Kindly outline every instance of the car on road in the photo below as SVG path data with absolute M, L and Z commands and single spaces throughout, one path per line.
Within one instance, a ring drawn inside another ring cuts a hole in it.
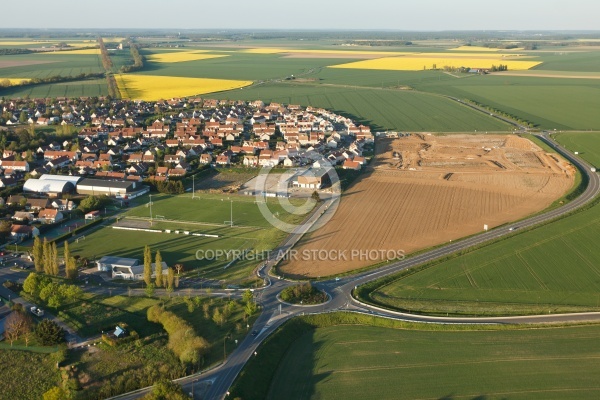
M 29 311 L 35 315 L 40 317 L 44 315 L 44 310 L 41 309 L 34 306 L 32 306 Z
M 253 330 L 251 334 L 253 335 L 251 336 L 257 336 L 258 335 L 258 331 L 257 330 Z
M 509 228 L 509 231 L 513 231 L 518 229 L 518 226 L 514 226 L 514 227 Z

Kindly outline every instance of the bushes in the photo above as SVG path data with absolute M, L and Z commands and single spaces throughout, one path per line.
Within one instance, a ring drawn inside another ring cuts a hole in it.
M 34 298 L 43 300 L 49 307 L 57 308 L 66 302 L 70 302 L 81 296 L 82 291 L 77 285 L 64 284 L 60 284 L 51 280 L 50 278 L 32 272 L 25 280 L 23 286 L 23 290 Z
M 53 346 L 63 342 L 64 340 L 64 331 L 57 323 L 53 321 L 48 319 L 44 319 L 36 326 L 35 333 L 37 337 L 44 346 Z
M 319 304 L 325 302 L 327 299 L 327 295 L 323 292 L 315 288 L 309 283 L 305 283 L 298 285 L 289 287 L 283 290 L 280 294 L 280 298 L 284 301 L 289 303 L 300 304 L 298 303 L 307 304 Z
M 185 191 L 182 181 L 156 181 L 152 179 L 146 179 L 144 182 L 150 185 L 152 189 L 164 194 L 183 194 Z
M 111 203 L 110 197 L 103 195 L 99 196 L 91 195 L 81 201 L 79 205 L 79 209 L 84 213 L 95 210 L 99 210 L 105 207 Z
M 147 313 L 148 321 L 162 324 L 169 336 L 168 346 L 179 358 L 182 363 L 187 364 L 199 364 L 203 356 L 208 349 L 208 342 L 203 338 L 196 335 L 192 326 L 172 312 L 166 311 L 157 305 L 149 308 Z

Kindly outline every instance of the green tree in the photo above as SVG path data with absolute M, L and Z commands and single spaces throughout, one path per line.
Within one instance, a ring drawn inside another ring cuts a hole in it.
M 148 297 L 150 297 L 154 296 L 155 288 L 154 282 L 153 284 L 152 282 L 148 284 L 145 289 L 145 292 Z
M 34 264 L 36 272 L 40 272 L 40 273 L 44 271 L 44 260 L 43 258 L 44 254 L 44 250 L 42 242 L 37 235 L 34 239 L 32 252 Z
M 71 254 L 70 252 L 68 240 L 65 240 L 63 246 L 63 257 L 66 265 L 67 259 L 68 261 L 70 257 L 71 259 Z
M 47 239 L 48 238 L 44 238 L 43 245 L 43 269 L 45 274 L 50 275 L 52 274 L 52 251 L 51 246 Z
M 171 290 L 172 291 L 174 290 L 175 274 L 174 269 L 172 268 L 168 268 L 167 271 L 167 282 L 166 284 L 167 290 Z
M 146 244 L 144 251 L 144 268 L 143 277 L 145 282 L 148 287 L 152 284 L 152 266 L 151 268 L 152 260 L 152 256 L 150 247 Z
M 29 294 L 33 297 L 37 299 L 40 295 L 40 291 L 43 285 L 42 277 L 36 273 L 31 272 L 25 280 L 23 284 L 23 290 Z
M 111 200 L 107 196 L 103 195 L 99 196 L 91 195 L 84 199 L 80 202 L 79 207 L 82 212 L 86 213 L 90 211 L 99 210 L 109 204 Z
M 75 280 L 78 276 L 77 260 L 73 257 L 70 257 L 67 259 L 65 259 L 65 270 L 66 276 L 68 279 Z
M 156 287 L 160 288 L 164 286 L 165 284 L 163 281 L 162 261 L 162 257 L 160 253 L 160 251 L 157 251 L 155 258 L 155 279 Z
M 171 381 L 166 379 L 163 379 L 155 383 L 150 394 L 147 395 L 142 399 L 147 400 L 185 400 L 190 398 L 185 395 L 180 385 Z
M 59 267 L 58 254 L 56 242 L 52 242 L 51 247 L 51 272 L 54 276 L 58 276 L 59 274 Z
M 6 220 L 2 220 L 1 222 L 0 220 L 0 235 L 2 238 L 6 238 L 10 233 L 11 227 L 12 227 L 12 223 L 10 221 Z
M 218 307 L 215 307 L 212 318 L 214 323 L 220 326 L 224 323 L 224 317 L 220 311 Z
M 27 122 L 28 118 L 28 115 L 26 111 L 22 111 L 20 114 L 19 118 L 19 122 L 23 124 Z
M 243 295 L 242 296 L 242 300 L 244 303 L 248 303 L 253 301 L 253 295 L 252 291 L 248 289 L 249 290 L 244 291 Z
M 316 191 L 314 191 L 311 196 L 312 199 L 317 202 L 320 202 L 320 196 L 318 192 Z
M 252 302 L 247 302 L 244 308 L 244 311 L 247 316 L 251 316 L 255 314 L 257 310 L 257 306 L 256 303 Z
M 46 391 L 43 395 L 43 400 L 64 400 L 69 398 L 67 392 L 63 389 L 57 386 L 56 386 Z
M 37 324 L 35 331 L 37 337 L 43 345 L 48 346 L 53 346 L 58 344 L 64 341 L 64 331 L 57 323 L 52 320 L 44 319 Z

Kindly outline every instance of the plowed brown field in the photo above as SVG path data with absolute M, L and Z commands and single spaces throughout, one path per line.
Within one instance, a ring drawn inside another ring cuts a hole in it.
M 575 169 L 567 162 L 555 154 L 547 154 L 529 140 L 515 136 L 485 135 L 463 135 L 437 136 L 420 134 L 404 138 L 378 140 L 377 155 L 365 175 L 346 192 L 336 213 L 327 225 L 304 238 L 296 248 L 295 256 L 281 265 L 280 270 L 286 274 L 313 277 L 337 274 L 385 261 L 391 252 L 403 250 L 406 254 L 483 231 L 484 223 L 490 228 L 519 219 L 544 209 L 567 192 L 574 182 Z

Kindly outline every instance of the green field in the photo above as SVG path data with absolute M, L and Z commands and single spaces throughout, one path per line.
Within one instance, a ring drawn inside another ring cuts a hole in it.
M 104 96 L 108 95 L 108 89 L 105 79 L 94 79 L 90 80 L 64 82 L 49 84 L 31 85 L 20 87 L 11 87 L 4 89 L 0 89 L 0 96 L 15 98 L 28 96 L 32 98 L 63 97 L 82 97 Z
M 295 84 L 269 84 L 254 86 L 233 92 L 227 92 L 211 96 L 216 98 L 252 100 L 261 99 L 267 102 L 278 102 L 325 108 L 344 115 L 352 116 L 362 123 L 371 125 L 375 130 L 430 131 L 452 132 L 483 131 L 510 131 L 510 126 L 492 118 L 446 99 L 434 95 L 398 90 L 365 89 L 359 88 L 319 86 L 293 83 Z
M 197 251 L 209 255 L 212 250 L 232 251 L 231 250 L 260 252 L 275 248 L 287 234 L 271 226 L 260 212 L 253 196 L 229 196 L 233 201 L 233 228 L 224 223 L 230 219 L 231 204 L 227 196 L 203 194 L 196 195 L 196 199 L 192 199 L 190 194 L 177 196 L 152 195 L 152 210 L 155 220 L 151 229 L 171 230 L 171 233 L 158 233 L 113 229 L 112 226 L 103 227 L 90 234 L 85 235 L 85 240 L 72 243 L 71 250 L 82 257 L 94 259 L 107 255 L 136 258 L 142 260 L 144 247 L 147 243 L 155 251 L 160 250 L 163 258 L 168 264 L 183 263 L 186 269 L 197 271 L 205 277 L 217 279 L 226 278 L 230 280 L 247 278 L 250 270 L 261 261 L 250 259 L 236 262 L 225 268 L 233 260 L 224 255 L 215 260 L 196 260 Z M 127 221 L 149 229 L 149 208 L 143 204 L 126 212 Z M 304 216 L 288 214 L 274 199 L 269 199 L 269 208 L 275 213 L 279 213 L 279 218 L 289 223 L 300 223 Z M 184 232 L 218 235 L 218 238 L 202 237 L 184 234 Z M 177 229 L 180 233 L 174 234 Z
M 419 272 L 407 272 L 398 279 L 376 289 L 370 294 L 371 300 L 386 306 L 417 312 L 444 314 L 460 314 L 483 315 L 571 312 L 590 310 L 600 310 L 600 256 L 595 241 L 600 233 L 600 204 L 542 227 L 530 231 L 519 233 L 512 237 L 429 267 Z M 576 142 L 578 146 L 585 146 L 582 156 L 591 162 L 597 161 L 600 147 L 600 135 L 587 133 L 558 135 L 559 139 L 569 147 Z
M 23 65 L 0 68 L 0 78 L 4 77 L 11 78 L 45 78 L 53 76 L 74 76 L 87 73 L 100 73 L 104 72 L 99 55 L 87 55 L 75 54 L 71 55 L 63 54 L 58 55 L 48 54 L 27 54 L 25 55 L 8 55 L 0 56 L 0 66 L 2 62 L 14 62 L 31 63 L 31 65 Z
M 43 393 L 60 382 L 60 376 L 51 355 L 47 354 L 31 353 L 33 352 L 0 349 L 0 364 L 3 378 L 0 381 L 0 397 L 6 396 L 11 399 L 36 400 L 42 398 Z
M 558 51 L 554 53 L 544 54 L 541 57 L 545 63 L 534 68 L 536 70 L 545 71 L 543 70 L 556 71 L 573 71 L 596 72 L 600 72 L 600 52 L 596 51 L 584 52 L 562 52 Z
M 469 332 L 401 330 L 363 326 L 334 326 L 314 330 L 300 337 L 287 352 L 277 371 L 270 387 L 268 399 L 363 399 L 367 398 L 388 399 L 452 399 L 459 398 L 482 399 L 557 399 L 562 398 L 595 399 L 600 395 L 597 382 L 600 326 L 508 331 L 475 331 Z
M 594 79 L 576 79 L 525 77 L 519 77 L 492 75 L 440 81 L 431 80 L 415 84 L 416 88 L 420 90 L 454 96 L 459 98 L 472 100 L 520 117 L 547 129 L 570 130 L 580 130 L 597 129 L 600 125 L 600 115 L 594 111 L 600 107 L 600 97 L 597 93 L 600 89 L 600 80 Z
M 586 159 L 591 165 L 600 166 L 600 132 L 569 132 L 567 133 L 559 133 L 554 135 L 554 138 L 562 145 L 571 151 L 575 152 L 575 151 L 579 152 L 580 156 Z

